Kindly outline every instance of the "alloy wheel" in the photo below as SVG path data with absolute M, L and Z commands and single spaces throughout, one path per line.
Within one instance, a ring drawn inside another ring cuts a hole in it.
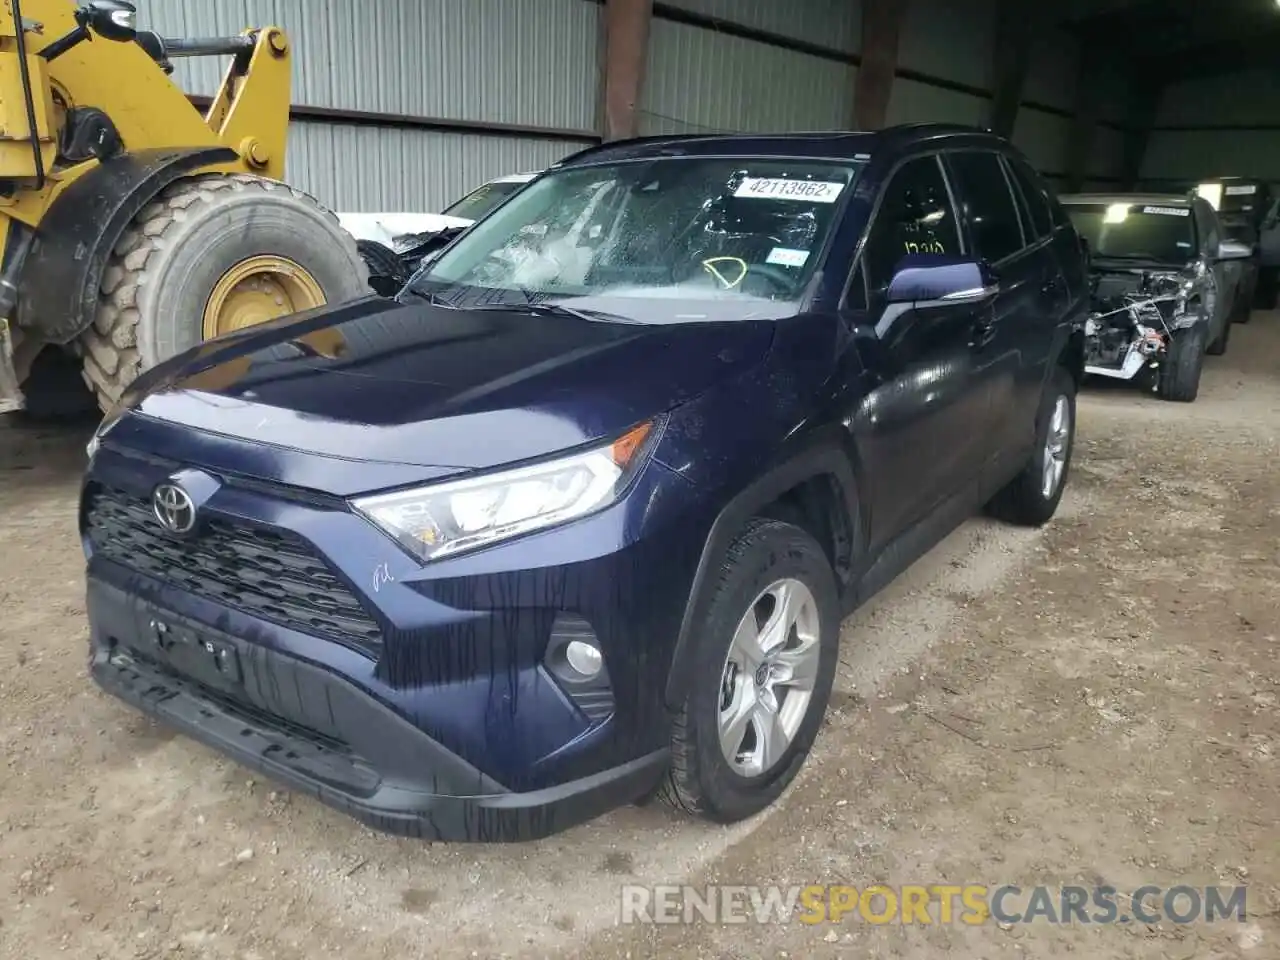
M 1043 458 L 1042 495 L 1047 500 L 1054 496 L 1065 472 L 1069 438 L 1071 413 L 1067 396 L 1059 395 L 1056 400 L 1049 425 Z
M 744 777 L 760 776 L 773 768 L 790 746 L 807 714 L 818 672 L 820 651 L 818 607 L 811 590 L 799 580 L 788 577 L 769 586 L 752 603 L 735 630 L 721 678 L 718 724 L 721 749 L 732 770 Z

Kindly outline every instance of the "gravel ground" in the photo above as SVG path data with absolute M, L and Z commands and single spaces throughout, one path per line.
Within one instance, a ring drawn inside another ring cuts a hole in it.
M 824 732 L 800 780 L 772 812 L 727 830 L 682 821 L 657 808 L 628 808 L 549 841 L 501 847 L 431 845 L 382 837 L 158 727 L 95 690 L 86 678 L 82 562 L 73 522 L 85 430 L 36 431 L 0 424 L 0 958 L 192 957 L 249 960 L 332 957 L 933 957 L 1057 956 L 1183 958 L 1280 958 L 1280 722 L 1277 718 L 1280 544 L 1280 313 L 1235 328 L 1229 356 L 1210 359 L 1199 401 L 1173 405 L 1120 388 L 1090 388 L 1082 398 L 1076 464 L 1058 519 L 1034 533 L 978 519 L 964 526 L 844 626 L 841 672 Z M 1246 923 L 874 926 L 854 917 L 834 926 L 729 924 L 617 925 L 621 884 L 1086 884 L 1247 885 Z

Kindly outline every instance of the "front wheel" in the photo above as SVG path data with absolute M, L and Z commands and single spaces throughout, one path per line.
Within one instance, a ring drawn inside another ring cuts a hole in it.
M 1162 399 L 1178 402 L 1193 402 L 1197 397 L 1206 351 L 1207 329 L 1202 323 L 1174 335 L 1159 371 L 1157 390 Z
M 800 770 L 822 723 L 835 674 L 840 625 L 838 592 L 833 571 L 821 547 L 800 527 L 772 520 L 753 519 L 729 547 L 704 618 L 696 626 L 689 662 L 680 667 L 689 671 L 688 692 L 674 722 L 671 740 L 672 767 L 660 793 L 675 808 L 723 823 L 738 821 L 765 809 L 777 799 Z

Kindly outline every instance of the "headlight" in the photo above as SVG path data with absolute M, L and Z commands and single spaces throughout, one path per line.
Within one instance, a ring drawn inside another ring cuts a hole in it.
M 568 457 L 483 476 L 357 499 L 352 506 L 424 562 L 469 550 L 583 517 L 615 502 L 645 462 L 659 431 L 654 422 L 645 422 L 607 444 Z

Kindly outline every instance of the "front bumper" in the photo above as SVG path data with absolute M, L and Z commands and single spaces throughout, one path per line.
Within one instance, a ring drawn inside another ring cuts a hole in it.
M 90 580 L 87 602 L 92 626 L 90 672 L 99 687 L 158 720 L 299 791 L 304 792 L 378 830 L 432 840 L 497 842 L 539 839 L 596 817 L 649 792 L 667 768 L 666 750 L 655 751 L 611 769 L 542 790 L 513 792 L 472 766 L 351 683 L 318 666 L 158 610 L 113 587 Z

